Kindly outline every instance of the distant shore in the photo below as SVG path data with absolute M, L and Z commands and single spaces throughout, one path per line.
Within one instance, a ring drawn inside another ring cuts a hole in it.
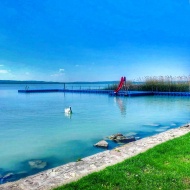
M 99 84 L 104 83 L 102 84 L 106 83 L 110 83 L 111 84 L 119 82 L 117 81 L 99 81 L 89 82 L 83 81 L 67 82 L 61 82 L 45 81 L 27 81 L 11 80 L 0 80 L 0 84 L 82 84 L 80 83 L 85 84 L 94 84 L 98 83 Z

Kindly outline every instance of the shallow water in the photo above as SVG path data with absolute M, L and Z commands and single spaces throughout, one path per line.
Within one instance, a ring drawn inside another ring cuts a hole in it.
M 18 85 L 14 85 L 10 87 L 0 86 L 0 175 L 1 183 L 6 182 L 2 177 L 8 173 L 15 173 L 12 177 L 8 178 L 7 181 L 15 180 L 15 179 L 36 173 L 42 170 L 31 168 L 28 163 L 29 160 L 38 159 L 47 162 L 46 169 L 70 162 L 89 155 L 94 154 L 103 150 L 92 146 L 98 141 L 104 139 L 111 134 L 122 133 L 125 135 L 134 135 L 140 138 L 162 132 L 171 128 L 178 127 L 183 124 L 189 122 L 190 118 L 190 99 L 187 97 L 166 97 L 162 96 L 134 97 L 115 97 L 106 95 L 92 94 L 62 93 L 47 93 L 21 94 L 17 93 L 17 89 Z M 64 114 L 64 107 L 72 106 L 73 114 L 70 116 Z M 111 142 L 110 149 L 118 145 Z

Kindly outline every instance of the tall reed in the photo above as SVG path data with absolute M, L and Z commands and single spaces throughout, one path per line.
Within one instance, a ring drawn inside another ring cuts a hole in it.
M 126 86 L 121 90 L 130 90 L 147 91 L 151 91 L 170 92 L 190 92 L 190 75 L 188 76 L 174 76 L 176 77 L 170 76 L 154 76 L 152 77 L 148 76 L 141 78 L 136 79 L 138 80 L 131 81 L 127 81 L 126 84 Z M 117 88 L 117 84 L 115 84 L 109 86 L 109 90 L 114 90 Z

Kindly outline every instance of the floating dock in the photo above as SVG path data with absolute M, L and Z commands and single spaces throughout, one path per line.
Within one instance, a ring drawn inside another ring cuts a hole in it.
M 125 96 L 129 97 L 140 96 L 154 96 L 152 95 L 161 96 L 190 96 L 190 92 L 159 92 L 135 91 L 127 91 L 129 92 L 123 91 L 119 91 L 118 93 L 114 93 L 114 91 L 112 90 L 104 90 L 86 89 L 87 90 L 81 89 L 77 90 L 61 89 L 41 89 L 31 90 L 27 89 L 29 90 L 18 90 L 19 93 L 46 93 L 55 92 L 72 93 L 88 93 L 103 94 L 107 94 L 111 96 Z
M 190 92 L 154 92 L 154 95 L 165 96 L 190 96 Z
M 44 93 L 53 92 L 57 92 L 72 93 L 93 93 L 104 94 L 108 94 L 114 91 L 111 90 L 97 90 L 89 89 L 91 90 L 85 89 L 87 90 L 82 89 L 84 90 L 81 89 L 77 90 L 61 89 L 38 89 L 36 90 L 18 90 L 19 93 Z
M 18 90 L 18 93 L 42 93 L 55 92 L 59 92 L 59 89 L 37 89 L 35 90 Z

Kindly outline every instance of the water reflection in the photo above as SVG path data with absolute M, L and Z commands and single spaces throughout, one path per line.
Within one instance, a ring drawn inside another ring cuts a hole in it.
M 117 104 L 120 110 L 121 114 L 121 115 L 125 117 L 126 115 L 126 105 L 122 99 L 118 97 L 114 97 L 114 100 Z
M 66 115 L 64 116 L 70 119 L 72 118 L 72 114 L 68 113 L 63 113 Z

